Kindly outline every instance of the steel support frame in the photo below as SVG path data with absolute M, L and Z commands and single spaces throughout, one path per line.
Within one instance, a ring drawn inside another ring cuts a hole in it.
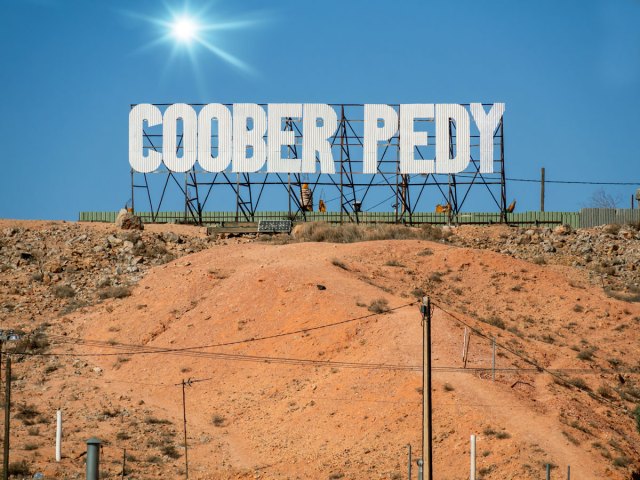
M 399 154 L 400 137 L 398 132 L 386 145 L 381 145 L 377 174 L 365 176 L 356 169 L 362 165 L 362 158 L 354 158 L 353 148 L 363 148 L 363 135 L 353 125 L 364 120 L 349 115 L 347 111 L 352 108 L 363 108 L 363 104 L 331 104 L 339 113 L 338 128 L 330 140 L 339 171 L 334 174 L 269 173 L 265 172 L 247 173 L 232 173 L 230 169 L 216 173 L 207 172 L 196 166 L 184 174 L 169 171 L 163 165 L 154 173 L 139 173 L 131 170 L 131 207 L 143 212 L 147 205 L 152 221 L 156 222 L 170 188 L 182 196 L 184 205 L 183 221 L 203 225 L 203 213 L 208 205 L 212 211 L 217 197 L 232 194 L 235 198 L 235 221 L 253 222 L 267 188 L 284 189 L 288 200 L 288 213 L 291 220 L 306 221 L 307 215 L 300 200 L 300 190 L 303 183 L 308 184 L 315 199 L 319 187 L 337 195 L 327 202 L 339 201 L 340 221 L 359 222 L 361 210 L 357 206 L 368 207 L 365 211 L 373 210 L 392 200 L 396 223 L 414 223 L 413 216 L 418 210 L 427 188 L 439 192 L 442 200 L 449 210 L 449 221 L 455 222 L 474 187 L 484 190 L 498 209 L 502 223 L 507 221 L 507 203 L 504 143 L 504 119 L 501 120 L 494 134 L 494 173 L 481 173 L 479 159 L 471 156 L 468 169 L 463 173 L 446 175 L 439 174 L 409 175 L 400 173 Z M 299 142 L 302 138 L 301 122 L 297 119 L 288 118 L 283 129 L 295 132 L 296 144 L 288 147 L 288 158 L 299 158 Z M 161 151 L 161 134 L 154 134 L 143 131 L 146 149 Z M 386 190 L 389 196 L 373 205 L 364 203 L 374 190 Z M 157 193 L 149 184 L 148 175 L 163 176 L 162 189 Z M 455 125 L 450 124 L 450 153 L 455 153 Z M 178 134 L 177 151 L 182 149 L 182 135 Z M 422 152 L 416 146 L 416 158 L 424 159 Z M 478 141 L 478 135 L 471 135 L 471 142 Z M 161 108 L 170 104 L 155 104 Z M 392 150 L 396 155 L 390 159 Z M 196 108 L 202 104 L 191 104 Z

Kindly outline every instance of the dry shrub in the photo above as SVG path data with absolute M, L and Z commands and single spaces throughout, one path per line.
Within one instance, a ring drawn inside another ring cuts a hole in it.
M 225 425 L 226 424 L 226 420 L 223 416 L 216 414 L 215 413 L 212 417 L 212 424 L 217 427 L 221 427 Z
M 382 298 L 378 298 L 378 299 L 372 301 L 368 307 L 368 310 L 374 313 L 380 314 L 389 311 L 388 301 L 386 299 Z
M 616 291 L 610 288 L 605 288 L 604 290 L 606 295 L 617 300 L 623 301 L 631 303 L 636 303 L 640 302 L 640 293 L 624 293 Z
M 388 224 L 361 225 L 352 223 L 340 225 L 333 225 L 323 222 L 309 222 L 297 225 L 293 232 L 293 238 L 299 241 L 342 243 L 351 243 L 364 241 L 418 239 L 425 240 L 439 240 L 448 238 L 450 232 L 445 232 L 439 227 L 426 224 L 420 228 L 410 227 L 402 225 Z
M 18 354 L 23 353 L 43 353 L 49 347 L 49 342 L 46 336 L 41 332 L 36 332 L 32 334 L 22 337 L 15 345 L 13 352 Z
M 22 461 L 10 463 L 8 467 L 8 473 L 9 477 L 25 477 L 31 475 L 31 471 L 29 466 L 24 459 Z
M 131 288 L 124 286 L 114 286 L 112 287 L 108 287 L 101 289 L 98 293 L 99 299 L 115 298 L 119 299 L 127 297 L 131 295 Z
M 331 261 L 332 265 L 336 266 L 344 270 L 349 270 L 349 269 L 345 263 L 340 260 L 336 258 L 333 258 Z
M 621 225 L 617 224 L 607 224 L 609 225 L 605 225 L 602 229 L 603 232 L 607 234 L 616 235 L 618 234 L 621 228 Z
M 53 289 L 53 293 L 56 298 L 71 298 L 75 296 L 75 292 L 73 288 L 68 285 L 56 285 Z

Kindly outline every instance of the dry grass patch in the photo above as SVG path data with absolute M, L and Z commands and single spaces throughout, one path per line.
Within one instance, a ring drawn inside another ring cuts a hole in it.
M 114 286 L 108 287 L 99 290 L 98 295 L 100 299 L 104 299 L 113 298 L 119 299 L 127 297 L 131 295 L 131 288 L 126 286 Z
M 414 239 L 438 241 L 448 238 L 451 234 L 439 227 L 426 224 L 420 227 L 413 227 L 391 224 L 377 224 L 371 225 L 353 224 L 333 225 L 323 222 L 307 222 L 296 226 L 293 233 L 294 240 L 302 241 L 340 243 L 349 243 L 380 240 L 399 240 Z
M 374 300 L 369 304 L 368 309 L 370 312 L 379 314 L 384 313 L 389 311 L 388 301 L 383 298 L 379 298 Z

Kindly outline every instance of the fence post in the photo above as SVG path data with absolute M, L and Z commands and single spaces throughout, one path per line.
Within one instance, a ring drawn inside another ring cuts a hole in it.
M 462 361 L 465 362 L 466 355 L 467 339 L 467 327 L 464 328 L 463 336 L 463 340 L 462 357 Z
M 496 358 L 496 341 L 494 337 L 492 340 L 492 381 L 495 381 Z
M 409 444 L 407 445 L 408 449 L 408 480 L 411 480 L 412 476 L 412 451 L 411 444 Z
M 87 445 L 86 466 L 86 480 L 99 480 L 99 463 L 100 448 L 101 442 L 98 438 L 92 437 L 86 441 Z
M 567 468 L 567 480 L 570 480 L 571 476 L 571 471 L 570 464 Z
M 550 480 L 551 476 L 550 475 L 551 470 L 551 466 L 550 464 L 546 464 L 546 480 Z
M 476 436 L 471 434 L 470 441 L 470 480 L 476 480 Z
M 61 462 L 61 452 L 62 430 L 62 414 L 61 410 L 57 410 L 56 415 L 56 447 L 55 454 L 56 462 Z

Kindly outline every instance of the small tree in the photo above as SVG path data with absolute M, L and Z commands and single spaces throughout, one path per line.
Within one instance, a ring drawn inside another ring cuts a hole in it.
M 601 189 L 594 192 L 590 198 L 587 206 L 591 208 L 603 208 L 614 209 L 618 208 L 620 201 L 620 196 L 614 197 L 603 189 Z

